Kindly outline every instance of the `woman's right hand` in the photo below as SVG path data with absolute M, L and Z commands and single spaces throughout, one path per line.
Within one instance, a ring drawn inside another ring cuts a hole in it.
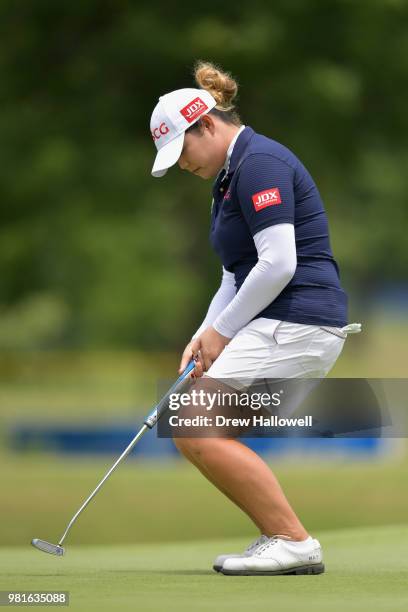
M 192 341 L 190 341 L 187 345 L 183 352 L 178 372 L 179 372 L 180 375 L 185 369 L 189 363 L 193 358 L 192 345 Z
M 202 376 L 204 372 L 204 367 L 200 360 L 199 351 L 197 350 L 199 343 L 197 346 L 197 339 L 192 339 L 187 345 L 184 350 L 180 364 L 179 371 L 178 371 L 180 375 L 183 372 L 192 359 L 195 361 L 195 368 L 190 372 L 189 376 L 194 379 Z M 198 351 L 194 356 L 194 350 Z

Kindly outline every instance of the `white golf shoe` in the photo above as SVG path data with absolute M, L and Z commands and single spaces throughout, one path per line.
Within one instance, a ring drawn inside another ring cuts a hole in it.
M 303 541 L 299 542 L 284 538 L 280 536 L 273 536 L 259 546 L 249 555 L 243 555 L 239 557 L 229 557 L 224 560 L 220 571 L 226 575 L 271 575 L 294 574 L 319 574 L 324 572 L 324 566 L 322 562 L 322 552 L 320 544 L 317 540 L 310 537 Z
M 269 538 L 265 535 L 260 535 L 256 540 L 250 543 L 243 553 L 235 553 L 219 555 L 215 560 L 213 565 L 213 569 L 218 572 L 222 569 L 225 560 L 235 558 L 248 557 L 252 555 L 256 548 L 266 542 Z

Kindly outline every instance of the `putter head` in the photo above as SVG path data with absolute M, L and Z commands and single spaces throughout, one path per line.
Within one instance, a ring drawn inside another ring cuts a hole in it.
M 40 539 L 34 539 L 30 542 L 34 547 L 44 552 L 58 556 L 64 556 L 65 550 L 62 546 L 53 544 Z

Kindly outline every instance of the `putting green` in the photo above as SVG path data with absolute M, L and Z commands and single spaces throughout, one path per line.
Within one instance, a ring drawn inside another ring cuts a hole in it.
M 210 567 L 216 554 L 243 549 L 248 540 L 226 540 L 120 546 L 80 547 L 68 546 L 66 556 L 60 559 L 37 551 L 29 546 L 0 549 L 0 590 L 69 590 L 71 599 L 70 609 L 88 611 L 129 610 L 152 611 L 229 611 L 233 612 L 271 610 L 275 612 L 299 610 L 303 612 L 336 612 L 369 610 L 373 612 L 402 612 L 408 609 L 408 524 L 330 531 L 312 534 L 320 539 L 324 548 L 327 573 L 317 576 L 248 577 L 229 577 L 213 573 Z

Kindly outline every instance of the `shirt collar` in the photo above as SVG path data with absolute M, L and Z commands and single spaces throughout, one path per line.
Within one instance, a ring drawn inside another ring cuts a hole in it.
M 228 168 L 226 172 L 225 176 L 230 175 L 233 173 L 241 160 L 250 141 L 255 133 L 251 127 L 247 126 L 242 126 L 244 129 L 237 134 L 236 142 L 234 144 L 233 149 L 230 156 Z
M 228 148 L 225 162 L 223 168 L 226 172 L 226 174 L 228 174 L 232 153 L 236 142 L 239 136 L 246 126 L 242 125 L 232 140 Z

